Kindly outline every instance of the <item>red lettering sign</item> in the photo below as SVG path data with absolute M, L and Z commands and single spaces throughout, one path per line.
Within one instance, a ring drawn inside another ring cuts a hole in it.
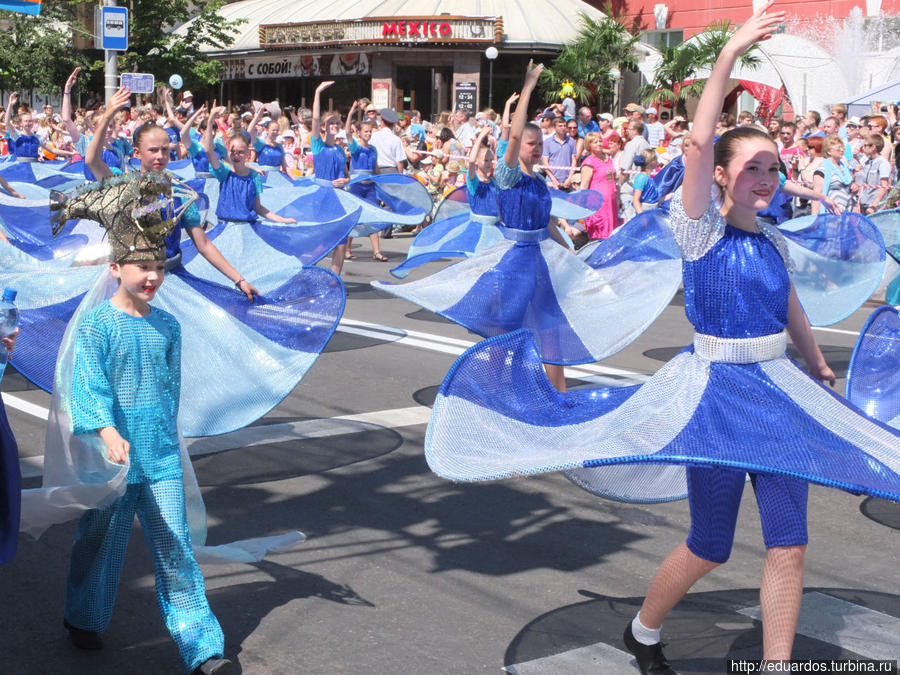
M 452 28 L 449 22 L 410 21 L 400 20 L 402 21 L 386 22 L 383 23 L 383 37 L 394 36 L 414 36 L 425 37 L 450 36 L 452 33 Z

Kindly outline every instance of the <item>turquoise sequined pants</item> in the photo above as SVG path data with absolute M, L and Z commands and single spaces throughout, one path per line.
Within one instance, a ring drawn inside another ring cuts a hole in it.
M 100 632 L 107 627 L 112 613 L 118 584 L 135 514 L 139 518 L 154 560 L 157 599 L 167 627 L 178 647 L 186 672 L 190 672 L 208 658 L 223 656 L 224 642 L 223 632 L 206 599 L 204 578 L 192 552 L 185 511 L 183 482 L 179 479 L 129 484 L 125 494 L 105 509 L 89 511 L 80 519 L 73 547 L 67 586 L 65 617 L 70 624 L 81 629 Z

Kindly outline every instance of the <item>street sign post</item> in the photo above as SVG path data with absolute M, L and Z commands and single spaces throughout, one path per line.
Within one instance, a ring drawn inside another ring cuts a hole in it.
M 127 87 L 133 94 L 143 94 L 141 93 L 151 94 L 154 92 L 155 82 L 154 74 L 136 73 L 122 73 L 120 77 L 120 86 Z

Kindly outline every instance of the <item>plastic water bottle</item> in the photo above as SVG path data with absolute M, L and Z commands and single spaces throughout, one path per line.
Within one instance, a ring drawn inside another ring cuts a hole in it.
M 0 302 L 0 338 L 4 338 L 13 334 L 18 326 L 19 318 L 19 313 L 14 301 L 18 292 L 14 289 L 6 288 L 3 292 Z M 0 378 L 1 380 L 8 360 L 8 353 L 5 347 L 0 344 Z

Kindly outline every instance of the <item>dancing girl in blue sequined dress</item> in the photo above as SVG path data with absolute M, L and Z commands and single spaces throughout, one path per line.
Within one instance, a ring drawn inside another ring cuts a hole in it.
M 743 51 L 774 34 L 785 13 L 766 13 L 771 3 L 754 14 L 726 44 L 707 82 L 697 111 L 683 184 L 671 202 L 671 227 L 683 258 L 685 311 L 696 331 L 693 347 L 679 354 L 643 385 L 556 393 L 541 375 L 536 349 L 525 331 L 489 339 L 472 348 L 456 362 L 441 387 L 426 438 L 426 456 L 433 471 L 454 480 L 484 480 L 566 469 L 575 482 L 598 494 L 633 501 L 673 499 L 688 494 L 691 516 L 691 533 L 664 561 L 636 618 L 626 627 L 625 642 L 643 674 L 674 674 L 661 649 L 660 631 L 663 618 L 701 577 L 728 559 L 747 471 L 755 490 L 767 553 L 761 589 L 764 660 L 790 659 L 802 594 L 803 562 L 807 540 L 806 511 L 808 482 L 894 499 L 900 498 L 900 434 L 863 415 L 817 381 L 833 384 L 836 378 L 819 350 L 789 275 L 790 261 L 784 239 L 774 227 L 756 224 L 756 212 L 766 207 L 779 185 L 777 147 L 765 133 L 745 126 L 724 134 L 714 146 L 714 133 L 732 66 Z M 808 374 L 784 355 L 788 334 L 803 358 Z M 720 190 L 721 206 L 710 197 L 714 185 Z

